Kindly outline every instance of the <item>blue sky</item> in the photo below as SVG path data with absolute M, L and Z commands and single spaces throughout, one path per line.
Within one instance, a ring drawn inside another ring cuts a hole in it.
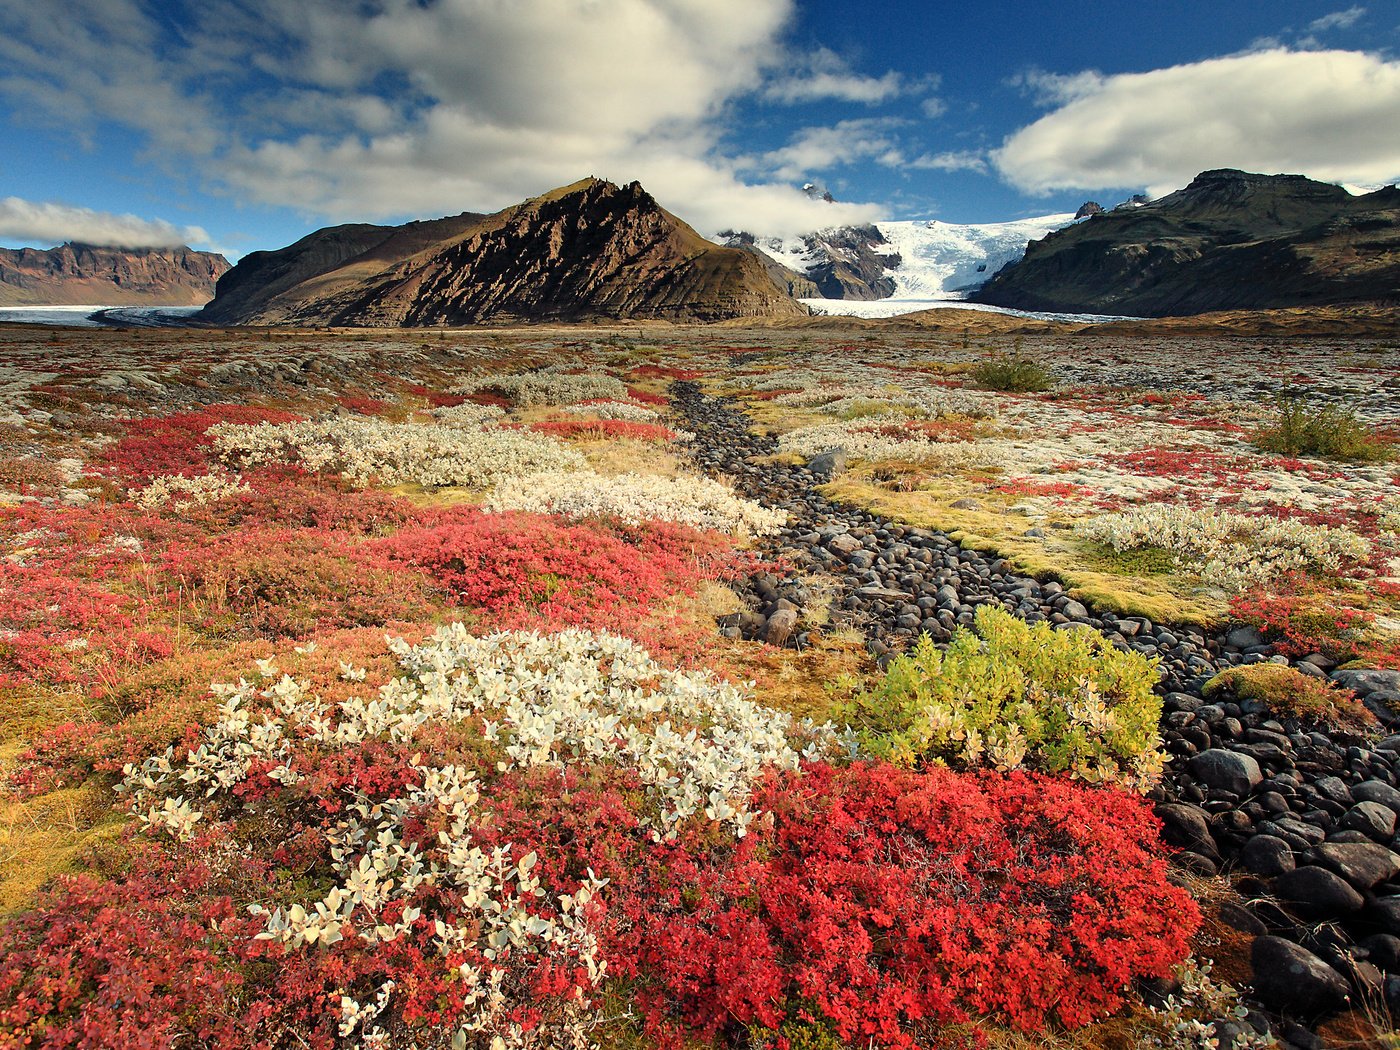
M 159 244 L 187 241 L 235 254 L 283 245 L 329 222 L 401 220 L 498 208 L 588 174 L 643 182 L 662 202 L 709 235 L 727 226 L 777 234 L 878 217 L 987 222 L 1072 209 L 1089 197 L 1110 205 L 1136 192 L 1167 193 L 1209 166 L 1299 172 L 1363 188 L 1400 177 L 1400 10 L 1392 4 L 1261 2 L 852 3 L 809 0 L 176 0 L 0 0 L 0 244 L 51 244 L 64 239 Z M 794 190 L 807 180 L 830 186 L 840 205 L 815 204 Z

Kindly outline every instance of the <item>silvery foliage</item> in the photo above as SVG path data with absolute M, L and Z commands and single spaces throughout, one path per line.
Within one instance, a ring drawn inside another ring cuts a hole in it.
M 628 387 L 620 380 L 611 376 L 599 374 L 571 374 L 545 369 L 514 375 L 484 374 L 464 379 L 451 388 L 454 393 L 470 394 L 486 389 L 498 391 L 518 407 L 530 407 L 572 404 L 581 401 L 599 399 L 626 400 Z
M 969 391 L 871 384 L 843 384 L 808 389 L 778 396 L 773 403 L 787 407 L 811 407 L 822 413 L 839 417 L 849 412 L 859 412 L 869 415 L 882 411 L 912 418 L 937 419 L 954 417 L 975 418 L 995 418 L 998 414 L 996 402 L 990 397 Z
M 1170 1050 L 1216 1050 L 1223 1045 L 1217 1027 L 1218 1021 L 1244 1022 L 1250 1013 L 1234 986 L 1212 977 L 1212 961 L 1191 957 L 1177 969 L 1177 989 L 1160 1004 L 1149 1008 L 1166 1034 L 1153 1034 L 1145 1045 Z M 1243 1031 L 1237 1032 L 1227 1044 L 1234 1050 L 1277 1050 L 1278 1044 L 1273 1035 L 1257 1033 L 1244 1024 Z
M 526 431 L 441 424 L 395 423 L 375 418 L 343 416 L 295 423 L 239 425 L 221 424 L 210 430 L 216 452 L 225 462 L 251 467 L 276 462 L 295 463 L 312 472 L 337 472 L 356 484 L 368 484 L 372 479 L 388 485 L 410 483 L 434 486 L 486 487 L 514 474 L 577 469 L 585 464 L 579 452 L 546 436 Z
M 722 483 L 692 474 L 672 477 L 631 473 L 606 477 L 589 471 L 547 473 L 504 479 L 483 504 L 489 510 L 516 510 L 564 515 L 577 518 L 614 517 L 633 524 L 648 520 L 664 520 L 703 529 L 760 536 L 777 532 L 787 521 L 787 514 L 738 496 Z
M 220 472 L 194 476 L 168 474 L 156 476 L 135 495 L 135 501 L 142 510 L 152 511 L 168 508 L 178 513 L 217 502 L 230 496 L 249 493 L 250 489 L 240 476 Z
M 778 441 L 780 451 L 808 457 L 839 448 L 852 458 L 870 461 L 897 460 L 919 464 L 936 465 L 949 469 L 994 465 L 1007 462 L 1007 452 L 999 442 L 940 442 L 906 429 L 911 417 L 901 413 L 887 413 L 848 421 L 818 424 L 799 428 L 780 435 Z
M 452 623 L 419 645 L 388 639 L 402 672 L 371 695 L 353 695 L 332 707 L 269 659 L 259 661 L 255 680 L 214 686 L 222 706 L 198 746 L 177 757 L 174 749 L 125 767 L 122 790 L 131 796 L 131 808 L 146 830 L 189 842 L 249 778 L 257 775 L 290 787 L 300 781 L 300 753 L 353 748 L 373 738 L 409 745 L 425 725 L 481 718 L 483 737 L 500 747 L 502 771 L 581 762 L 614 764 L 634 772 L 653 802 L 645 818 L 657 840 L 673 836 L 680 822 L 700 814 L 742 836 L 756 817 L 748 802 L 755 781 L 767 769 L 789 770 L 839 749 L 835 731 L 756 704 L 749 691 L 702 671 L 667 669 L 637 643 L 617 635 L 570 630 L 551 635 L 511 631 L 478 638 Z M 590 899 L 604 883 L 594 878 L 577 892 L 550 899 L 534 874 L 537 855 L 516 856 L 510 845 L 483 849 L 468 830 L 490 807 L 473 772 L 454 765 L 429 765 L 413 760 L 422 779 L 403 795 L 381 800 L 354 798 L 326 834 L 337 882 L 318 902 L 249 910 L 266 921 L 259 937 L 295 946 L 331 945 L 351 935 L 373 946 L 401 938 L 423 917 L 413 902 L 425 887 L 450 887 L 462 900 L 453 922 L 432 916 L 435 942 L 444 955 L 473 947 L 494 965 L 461 965 L 463 1005 L 471 1019 L 459 1031 L 461 1047 L 480 1034 L 502 1047 L 586 1046 L 584 1004 L 554 1028 L 527 1034 L 506 1022 L 506 1013 L 526 991 L 512 982 L 512 965 L 539 956 L 562 956 L 585 968 L 595 986 L 606 974 L 586 918 Z M 364 1046 L 388 1045 L 374 1023 L 394 991 L 386 984 L 372 1004 L 342 996 L 341 1035 L 362 1034 Z M 427 811 L 444 815 L 448 826 L 428 848 L 402 840 L 406 821 Z M 340 669 L 345 681 L 364 681 L 363 670 L 347 664 Z
M 1378 506 L 1378 527 L 1381 532 L 1394 536 L 1400 537 L 1400 496 L 1388 496 L 1381 501 Z
M 1159 548 L 1172 553 L 1181 569 L 1195 573 L 1228 590 L 1237 591 L 1296 572 L 1337 573 L 1343 561 L 1363 560 L 1370 554 L 1370 542 L 1348 529 L 1263 517 L 1252 517 L 1222 510 L 1195 508 L 1178 505 L 1151 504 L 1093 518 L 1076 525 L 1076 532 L 1084 538 L 1103 543 L 1120 552 L 1143 548 Z
M 431 408 L 430 413 L 439 424 L 463 427 L 477 427 L 500 419 L 505 416 L 505 410 L 498 405 L 482 405 L 468 402 L 460 405 Z
M 659 413 L 644 406 L 622 401 L 607 400 L 599 402 L 586 404 L 575 404 L 566 406 L 563 411 L 569 414 L 591 416 L 601 419 L 645 423 L 656 423 L 660 418 Z

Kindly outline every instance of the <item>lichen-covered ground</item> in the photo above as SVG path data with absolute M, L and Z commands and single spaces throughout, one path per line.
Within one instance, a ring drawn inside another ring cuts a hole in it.
M 1383 441 L 1400 436 L 1400 347 L 1363 342 L 1057 334 L 1011 339 L 958 333 L 644 328 L 405 333 L 85 331 L 0 327 L 0 910 L 10 923 L 0 950 L 0 1046 L 941 1046 L 982 1039 L 1007 1047 L 1207 1046 L 1239 1002 L 1201 967 L 1212 956 L 1227 980 L 1247 979 L 1246 937 L 1219 918 L 1230 882 L 1173 872 L 1138 784 L 1094 783 L 1032 746 L 979 764 L 964 735 L 955 753 L 901 752 L 846 726 L 893 691 L 857 629 L 822 622 L 829 581 L 806 579 L 801 648 L 733 637 L 753 580 L 791 575 L 764 545 L 787 515 L 698 472 L 670 397 L 677 379 L 735 399 L 788 463 L 843 450 L 820 492 L 901 522 L 941 530 L 1104 611 L 1204 629 L 1249 622 L 1294 659 L 1400 667 L 1400 474 L 1395 463 L 1310 459 L 1264 452 L 1254 442 L 1284 396 L 1348 408 Z M 1116 734 L 1111 687 L 1028 691 L 1092 743 Z M 1049 391 L 1014 395 L 980 388 L 976 366 L 1015 349 L 1052 373 Z M 1389 1020 L 1376 1005 L 1329 1023 L 1335 1040 L 1358 1039 Z

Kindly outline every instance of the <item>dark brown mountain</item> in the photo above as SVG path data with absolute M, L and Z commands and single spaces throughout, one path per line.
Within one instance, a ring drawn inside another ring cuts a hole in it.
M 199 318 L 213 323 L 409 327 L 490 323 L 624 319 L 711 321 L 735 318 L 804 316 L 808 311 L 774 282 L 754 252 L 714 245 L 658 204 L 637 182 L 624 187 L 588 178 L 490 216 L 466 215 L 397 227 L 350 226 L 319 231 L 281 251 L 250 255 L 220 280 L 216 296 Z
M 1156 200 L 1102 212 L 1031 243 L 1023 259 L 1004 268 L 971 297 L 974 301 L 1019 309 L 1176 317 L 1219 310 L 1268 309 L 1394 300 L 1400 297 L 1400 190 L 1390 187 L 1356 197 L 1341 187 L 1294 175 L 1260 175 L 1227 169 L 1202 172 L 1186 188 Z
M 53 305 L 192 306 L 204 303 L 213 296 L 217 279 L 230 268 L 224 256 L 183 247 L 130 249 L 67 243 L 51 249 L 0 249 L 0 306 Z

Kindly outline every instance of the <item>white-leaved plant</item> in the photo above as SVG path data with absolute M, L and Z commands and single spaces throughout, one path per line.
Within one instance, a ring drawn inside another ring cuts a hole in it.
M 756 704 L 748 691 L 705 672 L 667 669 L 635 642 L 615 635 L 572 630 L 550 635 L 514 631 L 477 638 L 453 623 L 419 645 L 388 639 L 401 671 L 371 695 L 353 695 L 332 706 L 322 701 L 306 683 L 281 673 L 273 659 L 259 661 L 255 680 L 213 687 L 223 702 L 199 745 L 178 757 L 174 749 L 125 767 L 122 788 L 147 830 L 188 842 L 199 827 L 236 817 L 249 778 L 267 778 L 292 796 L 310 759 L 377 740 L 412 746 L 420 730 L 433 724 L 474 722 L 500 752 L 499 769 L 603 763 L 625 767 L 645 786 L 652 803 L 644 818 L 657 838 L 669 837 L 685 819 L 709 819 L 742 836 L 756 815 L 748 805 L 754 783 L 767 769 L 795 769 L 801 759 L 830 755 L 839 745 L 834 730 Z M 470 828 L 489 816 L 490 801 L 472 770 L 413 758 L 416 778 L 391 797 L 369 798 L 346 786 L 334 822 L 321 825 L 336 881 L 318 901 L 249 909 L 265 923 L 259 937 L 296 947 L 328 947 L 352 936 L 372 948 L 410 934 L 430 936 L 444 957 L 457 959 L 461 1001 L 452 1046 L 492 1045 L 511 1050 L 587 1047 L 591 1005 L 586 996 L 568 1000 L 529 1032 L 513 1020 L 513 1010 L 529 1000 L 534 962 L 559 958 L 597 987 L 606 973 L 589 920 L 601 882 L 591 876 L 573 893 L 551 896 L 538 881 L 536 854 L 475 841 Z M 378 1018 L 392 1005 L 393 987 L 385 983 L 371 1003 L 340 993 L 340 1033 L 366 1047 L 383 1045 Z M 426 844 L 408 837 L 404 829 L 430 815 L 444 828 Z M 342 680 L 363 680 L 362 670 L 343 663 Z
M 1265 517 L 1252 517 L 1228 511 L 1174 505 L 1152 504 L 1089 519 L 1076 525 L 1077 534 L 1120 552 L 1148 547 L 1171 552 L 1179 566 L 1228 591 L 1238 591 L 1296 572 L 1337 573 L 1343 561 L 1362 561 L 1370 554 L 1370 542 L 1348 529 Z
M 484 503 L 489 510 L 516 510 L 564 515 L 577 518 L 614 517 L 633 524 L 646 520 L 664 520 L 703 529 L 760 536 L 774 533 L 786 523 L 788 515 L 739 496 L 722 483 L 696 475 L 669 477 L 631 473 L 606 477 L 589 471 L 547 473 L 504 479 Z
M 279 424 L 219 425 L 210 430 L 216 452 L 226 462 L 248 467 L 277 462 L 294 463 L 312 472 L 337 472 L 356 484 L 381 483 L 484 488 L 514 474 L 577 469 L 585 464 L 579 452 L 546 436 L 522 430 L 440 424 L 395 423 L 371 417 L 345 416 L 312 421 Z
M 191 476 L 168 474 L 156 476 L 136 494 L 135 501 L 141 509 L 149 511 L 168 509 L 181 513 L 197 507 L 206 506 L 231 496 L 248 493 L 250 489 L 240 476 L 220 472 Z
M 457 393 L 472 393 L 487 389 L 499 392 L 518 407 L 529 407 L 553 405 L 566 405 L 578 402 L 599 399 L 624 400 L 627 396 L 627 387 L 622 381 L 611 376 L 596 374 L 572 374 L 539 370 L 516 375 L 481 375 L 460 382 L 451 389 Z
M 612 400 L 605 400 L 595 402 L 567 405 L 563 410 L 566 414 L 592 416 L 600 419 L 647 423 L 656 423 L 659 419 L 659 413 L 644 406 L 628 402 Z

